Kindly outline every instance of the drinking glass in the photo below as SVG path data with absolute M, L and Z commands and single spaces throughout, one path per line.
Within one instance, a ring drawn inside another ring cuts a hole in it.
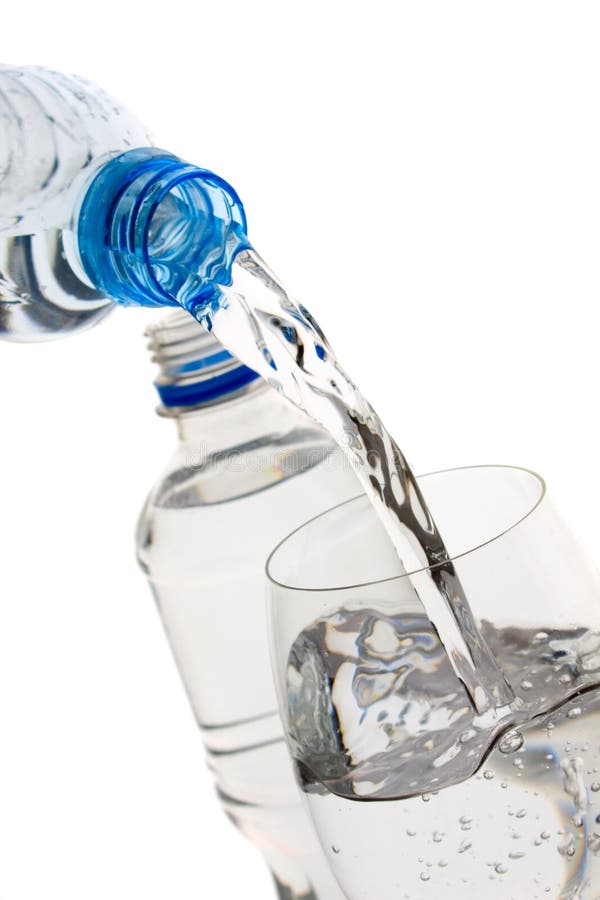
M 483 466 L 434 473 L 418 479 L 475 616 L 479 637 L 492 650 L 515 697 L 509 707 L 478 714 L 426 614 L 419 595 L 432 571 L 405 572 L 367 498 L 362 496 L 327 511 L 292 533 L 273 552 L 267 565 L 272 654 L 281 711 L 292 757 L 314 824 L 333 871 L 348 900 L 423 900 L 427 898 L 517 900 L 600 897 L 600 576 L 549 500 L 543 480 L 530 470 L 501 466 Z

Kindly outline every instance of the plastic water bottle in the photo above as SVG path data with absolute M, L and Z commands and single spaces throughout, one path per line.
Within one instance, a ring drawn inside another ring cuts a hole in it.
M 44 340 L 89 327 L 104 317 L 114 304 L 100 291 L 93 287 L 78 261 L 75 232 L 79 200 L 96 171 L 113 156 L 136 147 L 149 146 L 150 140 L 144 128 L 119 104 L 97 87 L 75 76 L 68 76 L 40 68 L 0 66 L 0 336 L 17 341 Z
M 253 371 L 241 365 L 187 314 L 176 310 L 150 331 L 150 346 L 161 371 L 156 384 L 162 402 L 160 414 L 174 419 L 179 437 L 175 452 L 150 494 L 138 524 L 138 559 L 150 582 L 167 635 L 203 737 L 209 763 L 223 807 L 236 826 L 261 850 L 272 872 L 281 898 L 341 898 L 303 807 L 284 740 L 270 669 L 266 622 L 264 568 L 269 553 L 287 533 L 328 506 L 344 501 L 358 492 L 355 476 L 327 435 L 282 400 Z

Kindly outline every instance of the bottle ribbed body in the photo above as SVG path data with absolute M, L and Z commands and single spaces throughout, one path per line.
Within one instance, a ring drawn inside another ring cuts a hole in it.
M 356 479 L 327 437 L 258 380 L 233 399 L 201 409 L 176 414 L 181 440 L 166 472 L 151 492 L 138 527 L 138 557 L 147 576 L 206 747 L 207 757 L 223 807 L 236 826 L 262 851 L 274 875 L 281 897 L 316 897 L 331 900 L 342 897 L 328 870 L 302 804 L 284 741 L 270 667 L 266 620 L 264 563 L 272 549 L 290 531 L 320 511 L 357 493 Z
M 80 266 L 72 228 L 80 195 L 96 171 L 115 154 L 151 143 L 146 131 L 125 109 L 99 88 L 82 79 L 36 67 L 0 66 L 0 336 L 13 340 L 32 341 L 48 339 L 90 326 L 105 315 L 114 304 L 91 285 Z

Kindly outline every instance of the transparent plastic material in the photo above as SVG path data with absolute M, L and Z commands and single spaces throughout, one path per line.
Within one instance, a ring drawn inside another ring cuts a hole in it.
M 0 66 L 0 337 L 18 341 L 44 340 L 86 328 L 103 318 L 114 304 L 89 281 L 79 264 L 73 225 L 80 197 L 96 170 L 113 156 L 131 148 L 151 144 L 146 131 L 123 107 L 98 87 L 77 76 L 70 76 L 37 67 Z
M 285 744 L 270 667 L 265 609 L 264 566 L 271 548 L 293 527 L 320 509 L 323 502 L 340 501 L 356 493 L 356 479 L 326 435 L 285 403 L 259 379 L 230 397 L 189 409 L 161 410 L 175 419 L 180 439 L 174 455 L 149 497 L 138 526 L 138 557 L 152 588 L 167 635 L 204 740 L 208 760 L 224 810 L 240 830 L 261 850 L 273 874 L 280 898 L 315 900 L 342 900 L 302 804 Z M 170 321 L 169 328 L 153 334 L 152 345 L 162 369 L 160 389 L 190 372 L 193 323 Z M 223 365 L 217 347 L 205 359 L 214 361 L 213 381 Z M 196 378 L 204 377 L 205 368 L 198 362 Z
M 579 897 L 594 900 L 600 892 L 600 690 L 600 577 L 546 496 L 543 480 L 527 470 L 491 466 L 437 473 L 418 479 L 426 500 L 441 529 L 476 618 L 518 703 L 500 724 L 477 714 L 455 675 L 419 598 L 424 572 L 402 574 L 398 560 L 366 498 L 358 498 L 320 515 L 288 537 L 272 554 L 268 566 L 273 657 L 282 713 L 294 762 L 325 852 L 348 900 L 419 900 L 432 896 L 526 900 Z

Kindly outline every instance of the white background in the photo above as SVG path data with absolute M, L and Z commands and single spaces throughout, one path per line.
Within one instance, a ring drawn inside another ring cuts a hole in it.
M 227 177 L 245 200 L 253 242 L 291 290 L 317 315 L 342 359 L 386 420 L 417 471 L 480 462 L 515 462 L 541 470 L 570 521 L 584 533 L 593 555 L 600 559 L 598 434 L 600 229 L 600 10 L 596 2 L 511 2 L 338 3 L 198 2 L 191 4 L 6 0 L 1 15 L 3 62 L 38 63 L 86 75 L 117 95 L 149 125 L 159 145 Z M 202 762 L 202 749 L 142 577 L 135 568 L 132 532 L 137 511 L 175 443 L 172 425 L 153 416 L 152 371 L 141 336 L 148 314 L 119 310 L 103 326 L 72 340 L 40 346 L 1 345 L 0 620 L 0 897 L 4 900 L 178 900 L 271 896 L 261 861 L 221 816 Z

